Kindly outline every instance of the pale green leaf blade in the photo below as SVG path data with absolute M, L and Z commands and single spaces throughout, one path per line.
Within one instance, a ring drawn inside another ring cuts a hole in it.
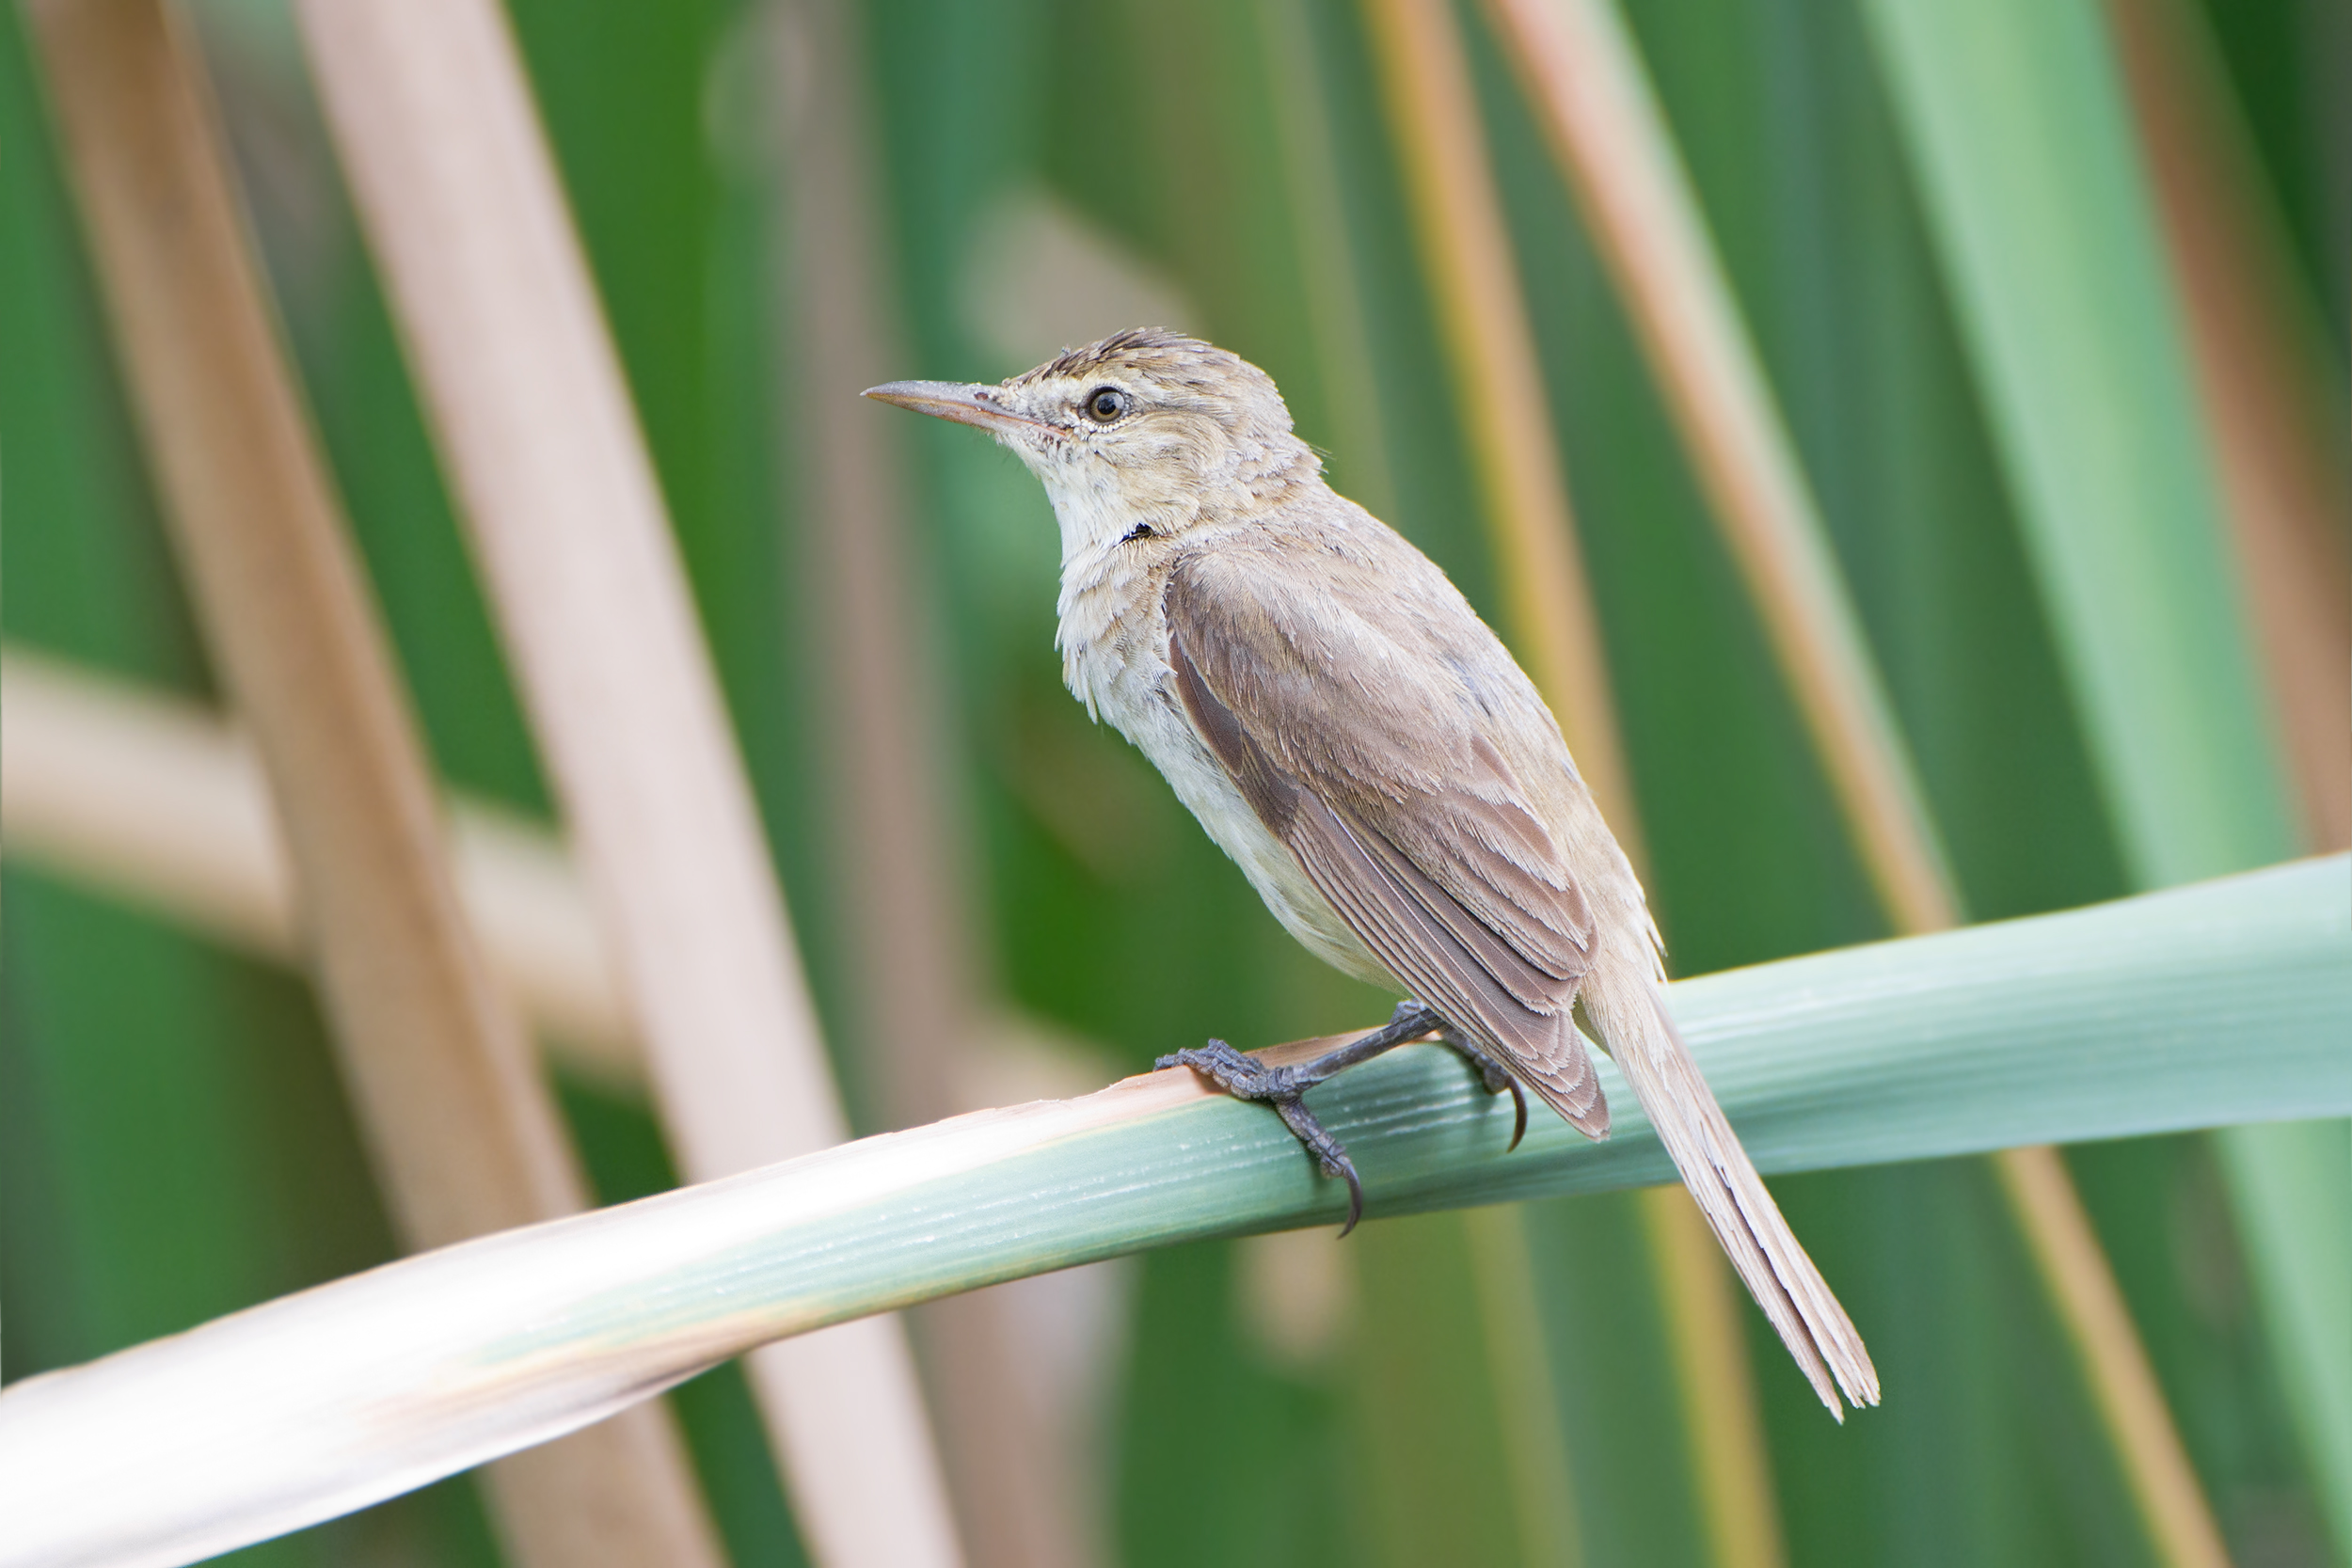
M 961 1290 L 1186 1239 L 1332 1221 L 1343 1205 L 1274 1117 L 1172 1073 L 1130 1080 L 1089 1097 L 978 1114 L 853 1144 L 743 1176 L 407 1259 L 0 1393 L 0 1564 L 183 1561 L 328 1517 L 574 1428 L 760 1342 Z M 2082 911 L 1782 961 L 1675 987 L 1677 1016 L 1761 1168 L 1786 1171 L 2352 1110 L 2352 1063 L 2340 1043 L 2352 1023 L 2352 863 L 2338 857 Z M 1376 1215 L 1657 1181 L 1669 1163 L 1613 1072 L 1618 1132 L 1597 1146 L 1546 1117 L 1506 1155 L 1511 1114 L 1442 1049 L 1422 1046 L 1368 1064 L 1317 1091 L 1317 1111 L 1357 1157 Z

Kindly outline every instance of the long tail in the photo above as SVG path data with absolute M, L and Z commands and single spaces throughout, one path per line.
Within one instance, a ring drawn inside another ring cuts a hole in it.
M 1839 1392 L 1856 1407 L 1878 1404 L 1881 1387 L 1868 1354 L 1848 1316 L 1788 1227 L 1727 1121 L 1668 1016 L 1659 988 L 1645 974 L 1623 962 L 1598 965 L 1585 978 L 1581 996 L 1609 1053 L 1629 1084 L 1731 1261 L 1830 1411 L 1842 1422 L 1844 1410 Z

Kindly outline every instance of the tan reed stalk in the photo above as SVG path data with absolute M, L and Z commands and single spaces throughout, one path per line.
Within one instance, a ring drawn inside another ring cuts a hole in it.
M 16 644 L 0 645 L 0 836 L 8 856 L 136 904 L 253 957 L 292 965 L 302 958 L 294 881 L 267 782 L 247 736 L 197 705 L 90 672 Z M 455 890 L 484 960 L 555 1059 L 575 1074 L 626 1095 L 645 1093 L 643 1059 L 581 879 L 554 834 L 492 805 L 453 795 L 441 802 Z
M 838 1143 L 846 1130 L 785 910 L 638 423 L 505 20 L 489 0 L 308 0 L 298 8 L 322 98 L 467 525 L 518 685 L 644 1038 L 659 1108 L 681 1169 L 691 1180 L 716 1178 Z M 825 1568 L 928 1568 L 961 1560 L 902 1326 L 886 1317 L 757 1354 L 749 1368 L 806 1544 Z
M 2106 6 L 2168 244 L 2228 519 L 2292 782 L 2296 789 L 2306 846 L 2322 851 L 2352 846 L 2352 566 L 2345 555 L 2352 526 L 2352 443 L 2342 427 L 2340 399 L 2312 347 L 2327 335 L 2287 258 L 2282 218 L 2270 201 L 2244 124 L 2233 109 L 2205 20 L 2176 0 L 2109 0 Z
M 2352 439 L 2344 422 L 2344 386 L 2318 348 L 2329 331 L 2293 264 L 2283 220 L 2226 76 L 2210 19 L 2179 0 L 2108 0 L 2106 9 L 2165 240 L 2245 611 L 2275 721 L 2272 729 L 2306 848 L 2337 849 L 2352 843 Z M 2317 1472 L 2336 1479 L 2317 1491 L 2340 1552 L 2352 1558 L 2352 1432 L 2343 1362 L 2327 1355 L 2340 1320 L 2311 1280 L 2325 1277 L 2328 1216 L 2292 1217 L 2294 1197 L 2328 1161 L 2325 1132 L 2307 1129 L 2232 1129 L 2218 1135 L 2220 1161 L 2275 1355 L 2298 1369 L 2285 1392 Z
M 450 876 L 428 765 L 249 246 L 213 105 L 178 18 L 157 0 L 50 0 L 30 11 L 75 187 L 170 529 L 205 635 L 271 779 L 301 914 L 300 929 L 380 1181 L 404 1243 L 421 1251 L 580 1211 L 589 1196 L 518 1022 L 477 954 Z M 516 1560 L 531 1564 L 719 1563 L 723 1559 L 675 1428 L 660 1405 L 646 1405 L 562 1442 L 501 1461 L 487 1475 L 493 1515 Z
M 1364 0 L 1363 12 L 1420 252 L 1502 594 L 1504 632 L 1562 723 L 1578 766 L 1621 844 L 1641 842 L 1630 777 L 1613 714 L 1598 619 L 1578 549 L 1568 490 L 1518 268 L 1487 159 L 1470 69 L 1450 11 L 1436 0 Z
M 1641 63 L 1610 0 L 1487 0 L 1499 35 L 1527 87 L 1654 370 L 1733 556 L 1740 565 L 1890 924 L 1906 934 L 1945 929 L 1961 919 L 1961 901 L 1787 430 L 1783 427 Z M 2176 1563 L 2213 1563 L 2219 1534 L 2129 1317 L 2110 1309 L 2121 1295 L 2061 1161 L 2049 1149 L 2010 1149 L 1995 1157 L 2000 1184 L 2069 1337 L 2085 1362 L 2088 1388 L 2154 1534 Z
M 858 1035 L 874 1053 L 892 1125 L 921 1125 L 964 1109 L 956 1092 L 987 1015 L 967 882 L 971 850 L 946 792 L 952 776 L 927 586 L 911 563 L 921 558 L 898 425 L 854 393 L 909 372 L 896 330 L 895 275 L 873 205 L 882 185 L 875 167 L 859 18 L 838 0 L 774 0 L 766 12 L 762 80 L 784 101 L 773 161 L 779 212 L 789 254 L 776 316 L 785 329 L 777 359 L 791 383 L 775 445 L 800 483 L 801 648 L 819 685 L 818 721 L 838 895 L 848 919 Z M 1085 1568 L 1098 1558 L 1081 1520 L 1074 1454 L 1057 1451 L 1033 1362 L 1018 1348 L 1015 1298 L 986 1291 L 929 1305 L 914 1319 L 951 1488 L 974 1568 Z
M 1463 420 L 1504 582 L 1505 634 L 1530 657 L 1530 672 L 1562 722 L 1580 768 L 1637 869 L 1648 862 L 1611 689 L 1597 615 L 1582 568 L 1550 408 L 1461 38 L 1445 0 L 1366 0 L 1364 13 L 1392 125 L 1416 234 L 1454 370 Z M 1710 1547 L 1726 1568 L 1775 1568 L 1785 1556 L 1748 1353 L 1725 1264 L 1698 1261 L 1716 1249 L 1688 1193 L 1664 1187 L 1637 1199 L 1656 1266 Z

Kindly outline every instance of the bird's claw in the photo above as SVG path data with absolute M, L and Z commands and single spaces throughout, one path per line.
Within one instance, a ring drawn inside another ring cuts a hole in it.
M 1515 1109 L 1515 1130 L 1505 1152 L 1516 1150 L 1528 1129 L 1529 1112 L 1524 1091 L 1518 1080 L 1485 1051 L 1457 1037 L 1450 1029 L 1439 1036 L 1443 1042 L 1464 1057 L 1478 1073 L 1487 1093 L 1494 1095 L 1508 1090 L 1513 1097 Z
M 1294 1135 L 1316 1159 L 1325 1176 L 1343 1180 L 1349 1192 L 1349 1214 L 1338 1236 L 1343 1238 L 1353 1231 L 1362 1216 L 1363 1196 L 1359 1176 L 1343 1146 L 1326 1130 L 1297 1097 L 1276 1100 L 1271 1102 Z
M 1359 1176 L 1342 1145 L 1303 1104 L 1303 1088 L 1294 1069 L 1271 1066 L 1214 1037 L 1201 1047 L 1187 1048 L 1157 1059 L 1154 1069 L 1189 1068 L 1206 1076 L 1233 1097 L 1269 1103 L 1327 1177 L 1343 1180 L 1350 1192 L 1348 1218 L 1339 1234 L 1343 1238 L 1355 1228 L 1362 1214 L 1363 1196 Z

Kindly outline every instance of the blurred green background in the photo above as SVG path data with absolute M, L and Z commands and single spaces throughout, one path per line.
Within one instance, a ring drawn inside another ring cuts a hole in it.
M 670 504 L 859 1130 L 892 1124 L 868 1059 L 843 889 L 858 871 L 825 730 L 831 647 L 811 598 L 816 530 L 860 526 L 808 503 L 813 400 L 855 397 L 808 374 L 797 267 L 813 213 L 789 154 L 814 74 L 845 71 L 866 132 L 882 338 L 902 375 L 993 380 L 1145 309 L 1241 352 L 1274 374 L 1336 483 L 1407 533 L 1491 613 L 1495 577 L 1361 14 L 1346 0 L 892 0 L 847 8 L 856 58 L 818 59 L 795 8 L 731 0 L 509 0 L 511 11 Z M 1191 1245 L 1130 1260 L 1033 1311 L 1099 1560 L 1130 1564 L 1710 1563 L 1652 1265 L 1631 1197 L 1556 1199 L 1519 1215 L 1539 1317 L 1532 1338 L 1479 1317 L 1470 1221 L 1373 1222 L 1335 1263 L 1324 1239 Z M 1984 355 L 1893 22 L 1861 0 L 1634 0 L 1625 9 L 1858 603 L 1974 918 L 2061 908 L 2131 891 L 2133 865 L 2026 535 L 2012 407 Z M 385 1259 L 393 1249 L 305 982 L 63 882 L 9 865 L 0 965 L 0 1378 L 82 1360 Z M 874 410 L 908 491 L 906 594 L 917 611 L 979 989 L 1081 1087 L 1211 1035 L 1259 1044 L 1375 1021 L 1388 1005 L 1298 951 L 1143 763 L 1065 695 L 1052 644 L 1056 538 L 1043 496 L 1011 458 L 972 435 Z M 1610 280 L 1485 12 L 1460 10 L 1595 588 L 1675 972 L 1693 974 L 1885 934 L 1829 791 Z M 1887 1404 L 1835 1427 L 1742 1302 L 1788 1562 L 2057 1565 L 2153 1558 L 1985 1164 L 1954 1161 L 1778 1181 L 1781 1201 L 1874 1349 Z M 438 766 L 453 785 L 545 816 L 548 800 L 285 13 L 265 0 L 193 4 L 287 331 Z M 0 623 L 9 640 L 209 702 L 216 692 L 165 544 L 21 17 L 0 8 Z M 2186 1135 L 2067 1151 L 2235 1561 L 2346 1562 L 2296 1421 L 2211 1139 Z M 2352 23 L 2340 0 L 2116 0 L 2165 15 L 2213 79 L 2322 425 L 2341 436 L 2352 191 Z M 728 1368 L 673 1394 L 738 1563 L 798 1561 L 800 1549 L 741 1378 Z M 244 1554 L 256 1562 L 489 1562 L 497 1553 L 465 1479 Z M 672 1180 L 644 1106 L 566 1078 L 564 1103 L 606 1200 Z M 1502 1476 L 1527 1400 L 1560 1436 L 1570 1484 L 1551 1518 L 1505 1517 Z M 2090 77 L 2021 73 L 2016 103 L 1979 102 L 1984 130 L 2034 121 L 2032 94 L 2113 93 L 2112 17 L 2076 3 Z M 2034 48 L 2033 27 L 1992 7 L 1974 24 Z M 1332 349 L 1335 296 L 1359 360 Z

